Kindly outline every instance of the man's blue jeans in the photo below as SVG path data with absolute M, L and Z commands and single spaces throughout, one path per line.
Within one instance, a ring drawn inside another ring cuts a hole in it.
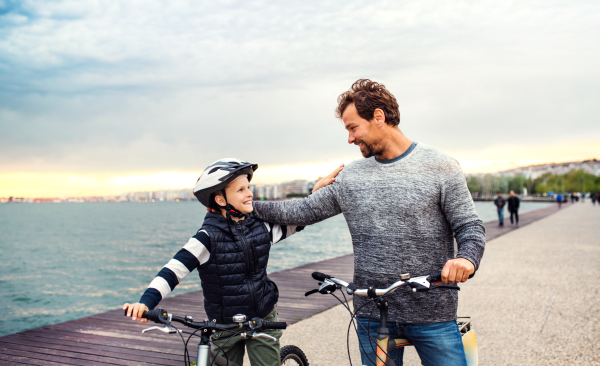
M 387 322 L 391 338 L 406 338 L 412 342 L 424 366 L 466 366 L 467 363 L 461 336 L 456 321 L 451 322 L 414 324 L 404 324 L 393 322 Z M 362 345 L 360 348 L 362 364 L 371 366 L 376 364 L 376 344 L 377 330 L 380 324 L 379 320 L 363 318 L 356 318 L 359 324 L 357 324 L 359 341 Z M 397 366 L 403 366 L 403 347 L 389 353 Z M 374 340 L 370 342 L 365 329 L 367 329 Z
M 499 223 L 502 224 L 503 224 L 504 218 L 504 210 L 502 209 L 498 209 L 497 211 L 498 213 Z

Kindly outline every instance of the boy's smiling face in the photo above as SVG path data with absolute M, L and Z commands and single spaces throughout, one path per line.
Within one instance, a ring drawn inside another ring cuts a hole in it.
M 227 203 L 233 206 L 237 210 L 244 214 L 252 213 L 253 209 L 252 203 L 253 195 L 249 188 L 249 182 L 246 175 L 242 175 L 237 178 L 228 185 L 225 189 L 227 199 Z M 224 198 L 220 195 L 215 195 L 216 203 L 222 206 L 226 205 Z

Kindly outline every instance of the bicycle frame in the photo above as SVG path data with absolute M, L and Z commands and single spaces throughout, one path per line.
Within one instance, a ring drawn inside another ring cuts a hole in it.
M 400 338 L 390 339 L 389 330 L 387 326 L 388 312 L 388 303 L 381 299 L 377 301 L 376 305 L 380 311 L 380 326 L 377 330 L 377 335 L 376 339 L 377 347 L 376 356 L 377 354 L 376 366 L 396 366 L 395 362 L 387 356 L 395 349 L 413 345 L 408 339 Z M 457 322 L 462 339 L 468 366 L 478 366 L 478 357 L 476 339 L 474 331 L 471 327 L 471 317 L 458 317 Z

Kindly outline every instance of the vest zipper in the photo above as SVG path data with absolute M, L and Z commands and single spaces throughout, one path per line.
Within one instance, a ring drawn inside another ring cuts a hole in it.
M 239 234 L 243 244 L 244 249 L 246 253 L 246 263 L 247 273 L 246 280 L 250 288 L 250 292 L 253 309 L 256 314 L 256 308 L 257 308 L 255 296 L 255 291 L 254 284 L 253 280 L 251 276 L 250 259 L 250 254 L 248 248 L 248 244 L 246 241 L 240 224 L 237 221 L 237 227 L 239 231 Z

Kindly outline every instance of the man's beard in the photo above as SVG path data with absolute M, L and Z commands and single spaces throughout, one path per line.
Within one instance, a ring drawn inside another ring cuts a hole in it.
M 363 149 L 361 149 L 361 153 L 365 159 L 376 155 L 380 155 L 382 154 L 384 150 L 382 146 L 376 142 L 373 144 L 367 144 L 366 142 L 362 141 L 361 141 L 363 145 Z

